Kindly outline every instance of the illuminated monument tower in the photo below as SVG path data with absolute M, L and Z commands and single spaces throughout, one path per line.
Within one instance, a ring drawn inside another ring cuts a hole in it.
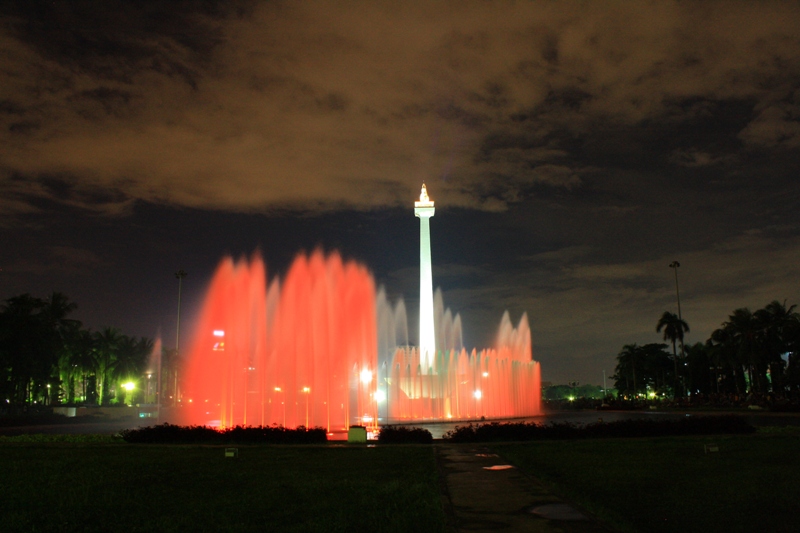
M 415 202 L 415 216 L 420 219 L 420 317 L 419 340 L 420 361 L 423 373 L 427 374 L 436 354 L 434 325 L 431 256 L 429 220 L 435 213 L 434 203 L 428 196 L 425 184 L 423 182 L 419 201 Z

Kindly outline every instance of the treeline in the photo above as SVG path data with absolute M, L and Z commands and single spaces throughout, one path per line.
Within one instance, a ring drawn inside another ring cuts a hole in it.
M 82 323 L 68 317 L 78 306 L 61 293 L 55 291 L 46 300 L 25 294 L 7 299 L 0 309 L 0 396 L 5 409 L 37 404 L 91 404 L 104 405 L 145 400 L 149 390 L 144 375 L 154 344 L 152 339 L 130 337 L 111 327 L 96 332 L 83 328 Z M 123 383 L 130 383 L 126 389 Z
M 587 384 L 581 385 L 578 383 L 569 383 L 571 384 L 554 385 L 542 388 L 542 399 L 548 401 L 553 401 L 564 400 L 573 401 L 578 398 L 597 399 L 603 399 L 604 392 L 601 386 L 591 385 Z
M 800 318 L 793 305 L 787 307 L 785 302 L 774 301 L 753 313 L 747 308 L 736 309 L 706 341 L 684 346 L 684 333 L 689 332 L 689 325 L 673 313 L 665 312 L 656 325 L 656 330 L 668 344 L 659 343 L 625 345 L 617 356 L 616 374 L 613 378 L 620 395 L 634 398 L 651 397 L 680 397 L 735 398 L 739 401 L 745 398 L 795 399 L 800 389 Z

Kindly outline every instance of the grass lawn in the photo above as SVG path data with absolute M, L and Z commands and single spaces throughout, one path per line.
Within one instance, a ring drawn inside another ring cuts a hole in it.
M 433 447 L 419 446 L 364 447 L 332 446 L 239 446 L 239 458 L 225 458 L 223 447 L 109 444 L 32 444 L 0 443 L 0 529 L 5 532 L 20 531 L 256 531 L 302 532 L 307 531 L 444 531 L 445 518 L 441 506 Z
M 543 441 L 515 444 L 493 444 L 492 448 L 512 463 L 545 482 L 557 493 L 575 502 L 622 531 L 651 532 L 749 532 L 757 531 L 786 532 L 800 530 L 800 498 L 796 497 L 800 475 L 800 434 L 761 434 L 741 436 L 685 437 L 641 439 L 602 439 L 563 441 Z M 705 454 L 705 443 L 719 444 L 719 452 Z

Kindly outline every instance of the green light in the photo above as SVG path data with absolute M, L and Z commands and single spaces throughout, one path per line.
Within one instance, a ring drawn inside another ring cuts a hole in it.
M 134 390 L 135 386 L 135 383 L 129 381 L 123 384 L 122 383 L 122 387 L 127 391 L 131 391 Z

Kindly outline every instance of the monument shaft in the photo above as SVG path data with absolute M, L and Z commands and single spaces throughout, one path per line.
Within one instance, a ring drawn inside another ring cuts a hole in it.
M 419 347 L 422 370 L 426 375 L 429 371 L 436 354 L 434 323 L 434 315 L 430 237 L 430 227 L 429 220 L 435 213 L 434 203 L 428 196 L 425 184 L 423 183 L 419 201 L 415 203 L 415 216 L 420 218 L 420 312 Z

